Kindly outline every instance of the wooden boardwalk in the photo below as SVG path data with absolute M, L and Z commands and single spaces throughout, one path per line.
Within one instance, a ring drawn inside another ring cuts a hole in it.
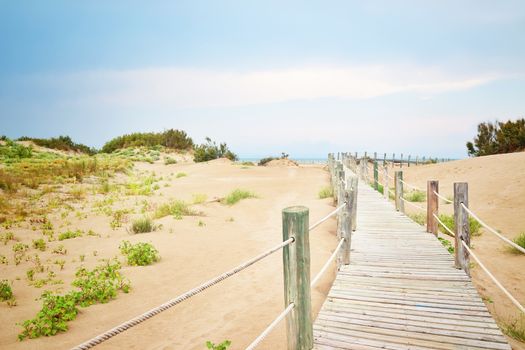
M 509 345 L 486 308 L 468 276 L 461 270 L 455 269 L 453 258 L 435 237 L 404 215 L 395 211 L 394 206 L 366 185 L 359 184 L 357 210 L 357 229 L 352 236 L 351 264 L 341 268 L 325 302 L 314 324 L 314 349 L 492 349 L 511 350 Z

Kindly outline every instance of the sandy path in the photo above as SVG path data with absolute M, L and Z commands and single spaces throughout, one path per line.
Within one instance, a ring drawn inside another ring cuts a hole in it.
M 421 188 L 426 188 L 426 180 L 439 180 L 440 194 L 453 197 L 453 182 L 468 182 L 469 190 L 469 207 L 488 224 L 510 239 L 525 231 L 525 152 L 482 157 L 444 163 L 421 166 L 402 167 L 405 181 Z M 484 229 L 483 234 L 472 241 L 476 253 L 485 265 L 512 294 L 524 305 L 525 301 L 525 256 L 508 253 L 507 244 Z M 473 280 L 489 309 L 499 322 L 508 322 L 519 315 L 516 308 L 479 267 L 474 267 L 472 271 Z M 440 203 L 440 213 L 453 214 L 453 205 Z M 514 349 L 525 349 L 525 344 L 510 339 Z M 407 212 L 416 212 L 417 210 L 406 206 Z
M 102 233 L 103 238 L 85 237 L 60 242 L 67 246 L 69 253 L 65 270 L 59 275 L 68 287 L 75 269 L 81 262 L 70 262 L 80 254 L 86 254 L 86 266 L 94 266 L 98 258 L 118 256 L 118 245 L 123 240 L 151 242 L 160 252 L 162 260 L 154 265 L 145 267 L 124 267 L 123 272 L 132 282 L 132 293 L 120 295 L 108 304 L 96 305 L 83 309 L 77 319 L 69 323 L 70 331 L 53 337 L 17 342 L 15 337 L 19 330 L 15 323 L 34 316 L 41 303 L 33 300 L 43 291 L 29 286 L 23 279 L 15 282 L 13 287 L 19 306 L 10 309 L 3 303 L 0 307 L 0 320 L 4 326 L 0 329 L 0 348 L 19 349 L 65 349 L 77 344 L 170 299 L 212 277 L 281 242 L 281 209 L 293 205 L 304 205 L 310 208 L 311 223 L 332 210 L 331 201 L 317 199 L 318 190 L 329 182 L 327 173 L 317 166 L 271 168 L 251 167 L 247 169 L 220 161 L 203 164 L 180 165 L 138 164 L 137 169 L 155 171 L 157 176 L 166 176 L 174 172 L 185 172 L 189 176 L 170 180 L 170 187 L 163 187 L 153 196 L 143 198 L 160 204 L 171 198 L 190 200 L 193 193 L 204 193 L 210 198 L 223 196 L 235 188 L 244 188 L 256 193 L 259 198 L 244 200 L 231 207 L 216 203 L 201 204 L 195 207 L 205 213 L 205 217 L 185 217 L 182 221 L 167 217 L 156 221 L 164 225 L 160 231 L 137 235 L 128 235 L 123 227 L 113 232 L 109 227 L 107 218 L 93 214 L 86 220 L 73 221 L 73 225 Z M 277 253 L 232 278 L 116 337 L 96 348 L 105 349 L 204 349 L 205 340 L 217 342 L 227 339 L 233 340 L 232 349 L 240 349 L 250 343 L 284 307 L 281 254 Z M 312 260 L 312 276 L 318 271 L 335 246 L 335 221 L 331 220 L 312 232 L 311 240 Z M 314 312 L 320 308 L 334 275 L 332 270 L 313 292 Z M 262 345 L 261 349 L 284 349 L 284 326 L 280 325 Z M 23 275 L 25 270 L 10 265 L 2 268 L 2 275 L 10 279 Z M 27 242 L 42 235 L 37 232 L 21 229 L 15 232 Z M 90 256 L 93 249 L 98 252 L 97 258 Z M 200 227 L 197 221 L 203 221 L 206 226 Z

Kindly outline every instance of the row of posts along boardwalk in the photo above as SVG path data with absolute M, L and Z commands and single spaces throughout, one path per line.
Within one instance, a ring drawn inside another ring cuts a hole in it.
M 423 228 L 401 213 L 396 211 L 395 207 L 369 186 L 360 182 L 358 188 L 356 231 L 352 232 L 350 264 L 341 266 L 327 298 L 314 323 L 314 349 L 496 349 L 507 350 L 511 349 L 477 292 L 470 279 L 465 272 L 454 267 L 454 258 L 431 233 L 427 233 Z

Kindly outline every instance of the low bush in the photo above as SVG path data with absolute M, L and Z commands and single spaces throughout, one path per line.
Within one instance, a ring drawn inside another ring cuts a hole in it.
M 122 254 L 126 256 L 128 265 L 135 266 L 143 266 L 150 265 L 159 260 L 160 258 L 157 251 L 152 244 L 148 243 L 144 243 L 140 242 L 132 245 L 129 241 L 123 241 L 119 247 Z
M 180 178 L 188 176 L 187 175 L 187 174 L 183 172 L 180 172 L 176 174 L 176 178 Z
M 134 133 L 121 136 L 115 138 L 106 143 L 102 148 L 102 152 L 110 153 L 120 149 L 132 147 L 150 147 L 163 146 L 167 148 L 179 150 L 190 150 L 193 146 L 193 140 L 183 131 L 174 129 L 170 129 L 160 133 Z
M 229 149 L 226 143 L 221 143 L 218 145 L 208 137 L 206 137 L 206 142 L 203 144 L 194 147 L 194 162 L 202 162 L 220 158 L 227 158 L 233 161 L 238 160 L 237 155 L 230 150 Z
M 69 230 L 59 234 L 58 239 L 60 241 L 68 239 L 72 239 L 74 238 L 81 237 L 82 235 L 82 231 L 80 230 L 73 231 Z
M 208 341 L 206 343 L 206 347 L 211 350 L 226 350 L 230 347 L 231 343 L 231 341 L 229 340 L 224 340 L 224 341 L 218 344 L 212 343 L 214 342 Z
M 56 138 L 45 139 L 26 137 L 20 137 L 17 141 L 31 141 L 35 144 L 42 147 L 66 151 L 73 151 L 93 155 L 97 153 L 97 150 L 94 148 L 86 146 L 86 145 L 73 142 L 69 136 L 60 136 Z
M 167 156 L 164 159 L 164 164 L 167 165 L 177 164 L 177 160 Z
M 47 247 L 46 244 L 46 243 L 43 239 L 39 238 L 41 239 L 33 240 L 32 242 L 33 248 L 37 249 L 41 251 L 45 251 Z
M 479 236 L 481 235 L 480 228 L 481 230 L 481 225 L 478 221 L 471 217 L 469 217 L 469 221 L 470 235 L 473 236 Z M 440 214 L 439 219 L 453 232 L 455 232 L 455 226 L 454 217 L 455 216 L 451 215 Z M 442 224 L 438 222 L 438 228 L 445 234 L 449 235 L 448 231 L 444 228 Z
M 144 217 L 137 219 L 132 222 L 131 231 L 136 234 L 139 233 L 146 233 L 151 232 L 155 230 L 155 226 L 152 219 L 148 217 L 144 216 Z
M 222 200 L 220 201 L 228 205 L 233 205 L 237 203 L 243 199 L 254 198 L 258 197 L 253 193 L 242 189 L 236 189 L 231 192 Z
M 11 286 L 7 280 L 3 280 L 1 281 L 0 282 L 0 301 L 5 301 L 9 300 L 13 298 L 13 295 Z
M 154 214 L 154 218 L 158 219 L 172 214 L 175 218 L 180 220 L 184 216 L 196 216 L 200 214 L 191 208 L 188 203 L 180 200 L 173 200 L 158 207 Z
M 404 194 L 404 198 L 409 201 L 412 202 L 423 202 L 426 200 L 426 196 L 425 192 L 417 190 L 415 190 Z
M 523 232 L 521 233 L 513 239 L 513 242 L 517 244 L 519 246 L 523 248 L 525 248 L 525 232 Z M 524 254 L 521 251 L 514 247 L 510 246 L 509 248 L 512 253 L 520 254 Z
M 318 194 L 319 199 L 332 198 L 334 195 L 333 190 L 331 186 L 326 186 L 321 189 Z

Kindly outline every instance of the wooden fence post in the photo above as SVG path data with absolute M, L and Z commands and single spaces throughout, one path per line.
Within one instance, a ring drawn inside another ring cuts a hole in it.
M 403 172 L 401 171 L 396 171 L 395 174 L 395 198 L 396 210 L 404 213 L 404 203 L 401 198 L 402 198 L 403 194 L 403 182 L 402 184 L 403 176 Z
M 408 155 L 408 157 L 407 166 L 410 167 L 411 155 Z
M 470 276 L 469 262 L 469 252 L 462 246 L 461 240 L 464 241 L 470 248 L 470 236 L 469 217 L 467 212 L 461 205 L 462 202 L 468 208 L 468 183 L 454 183 L 454 211 L 455 233 L 455 266 L 464 270 L 467 275 Z
M 345 208 L 343 215 L 343 234 L 342 236 L 345 240 L 342 246 L 341 252 L 342 258 L 342 262 L 345 266 L 350 264 L 351 236 L 352 228 L 352 212 L 353 200 L 354 200 L 352 192 L 354 190 L 348 190 L 348 188 L 345 192 L 345 200 L 347 201 L 347 205 Z M 348 179 L 349 181 L 353 181 L 349 178 Z
M 427 232 L 432 233 L 437 236 L 438 234 L 438 223 L 434 216 L 434 213 L 437 217 L 438 213 L 438 198 L 436 194 L 438 191 L 439 185 L 438 181 L 427 181 Z
M 392 158 L 392 166 L 394 169 L 395 163 L 395 153 L 393 153 Z
M 294 242 L 288 245 L 283 248 L 284 287 L 285 301 L 285 308 L 291 303 L 295 305 L 292 311 L 287 315 L 286 320 L 287 338 L 288 350 L 310 350 L 313 346 L 313 333 L 311 300 L 310 287 L 310 270 L 309 225 L 309 212 L 308 208 L 301 206 L 284 208 L 282 212 L 283 228 L 283 241 L 287 240 L 293 236 Z
M 377 192 L 378 188 L 378 163 L 375 159 L 374 161 L 373 168 L 374 184 L 374 188 Z
M 386 164 L 386 159 L 387 155 L 388 154 L 384 153 L 383 164 L 384 167 Z
M 403 158 L 403 153 L 401 153 L 400 158 L 400 168 L 402 168 Z
M 383 189 L 383 194 L 384 196 L 388 201 L 389 197 L 389 185 L 388 170 L 388 166 L 385 164 L 383 168 L 383 176 L 384 180 Z
M 352 196 L 353 196 L 351 211 L 351 219 L 352 231 L 356 230 L 357 219 L 356 221 L 357 206 L 358 184 L 359 178 L 356 176 L 352 176 L 351 179 Z

